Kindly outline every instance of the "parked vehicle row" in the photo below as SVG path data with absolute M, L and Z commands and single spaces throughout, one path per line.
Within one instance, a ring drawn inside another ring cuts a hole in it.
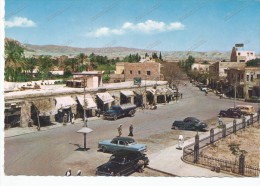
M 219 116 L 223 117 L 240 118 L 244 115 L 248 115 L 256 113 L 255 112 L 255 110 L 253 106 L 247 105 L 238 105 L 238 106 L 234 108 L 230 108 L 226 110 L 222 110 L 219 112 Z

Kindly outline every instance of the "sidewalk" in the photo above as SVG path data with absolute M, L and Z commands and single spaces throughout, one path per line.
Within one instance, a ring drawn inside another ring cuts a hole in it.
M 51 129 L 73 125 L 82 124 L 83 126 L 83 122 L 82 118 L 79 118 L 75 120 L 74 124 L 72 124 L 69 122 L 64 126 L 63 123 L 56 122 L 52 122 L 52 125 L 40 127 L 40 131 L 37 130 L 37 126 L 34 125 L 33 127 L 24 127 L 26 128 L 17 127 L 11 128 L 4 131 L 5 137 L 6 138 L 16 136 L 32 133 L 37 132 L 50 130 Z M 89 121 L 97 120 L 103 117 L 90 117 L 92 118 L 88 118 L 88 122 Z
M 181 160 L 181 158 L 183 154 L 183 150 L 179 150 L 175 148 L 179 147 L 177 143 L 176 145 L 169 147 L 158 152 L 153 154 L 149 155 L 150 162 L 148 166 L 149 168 L 160 171 L 177 176 L 184 177 L 235 177 L 231 175 L 223 172 L 218 173 L 211 170 L 207 168 L 203 168 L 195 165 L 188 164 Z M 199 134 L 199 138 L 201 139 L 210 135 L 210 130 L 206 132 L 201 134 Z M 190 138 L 192 139 L 187 140 L 184 142 L 184 146 L 186 146 L 194 142 L 195 138 Z M 229 127 L 233 125 L 232 121 L 225 126 Z M 222 129 L 220 129 L 216 128 L 215 133 Z M 242 119 L 237 119 L 238 123 L 242 121 Z M 247 115 L 246 120 L 250 119 Z

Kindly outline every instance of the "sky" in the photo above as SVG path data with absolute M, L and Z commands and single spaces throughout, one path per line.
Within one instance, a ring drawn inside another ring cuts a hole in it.
M 90 0 L 5 0 L 5 36 L 11 38 L 16 39 L 23 43 L 42 45 L 63 45 L 83 48 L 88 47 L 116 47 L 118 46 L 153 50 L 168 51 L 230 51 L 236 43 L 244 43 L 244 50 L 253 50 L 260 54 L 260 0 L 154 0 L 98 0 L 94 1 Z

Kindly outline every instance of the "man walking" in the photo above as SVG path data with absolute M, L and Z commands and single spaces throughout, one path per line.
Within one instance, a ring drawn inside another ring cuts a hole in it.
M 121 137 L 122 133 L 122 124 L 120 124 L 118 128 L 118 137 Z
M 88 127 L 87 123 L 88 121 L 87 115 L 86 117 L 85 115 L 85 119 L 83 127 Z
M 70 168 L 66 171 L 65 176 L 71 176 L 71 168 Z
M 129 128 L 129 135 L 127 136 L 133 136 L 133 125 L 131 124 Z

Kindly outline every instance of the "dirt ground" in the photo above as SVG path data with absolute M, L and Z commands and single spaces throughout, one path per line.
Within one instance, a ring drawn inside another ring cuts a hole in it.
M 245 161 L 247 165 L 251 165 L 255 166 L 259 165 L 260 159 L 260 128 L 258 123 L 255 123 L 254 125 L 243 130 L 238 131 L 236 134 L 232 134 L 221 140 L 213 145 L 210 146 L 206 148 L 202 151 L 203 154 L 208 156 L 212 156 L 216 158 L 232 161 L 237 161 L 239 156 L 240 152 L 237 153 L 237 155 L 232 154 L 232 152 L 230 149 L 229 145 L 232 144 L 238 144 L 239 150 L 244 150 L 245 152 Z

